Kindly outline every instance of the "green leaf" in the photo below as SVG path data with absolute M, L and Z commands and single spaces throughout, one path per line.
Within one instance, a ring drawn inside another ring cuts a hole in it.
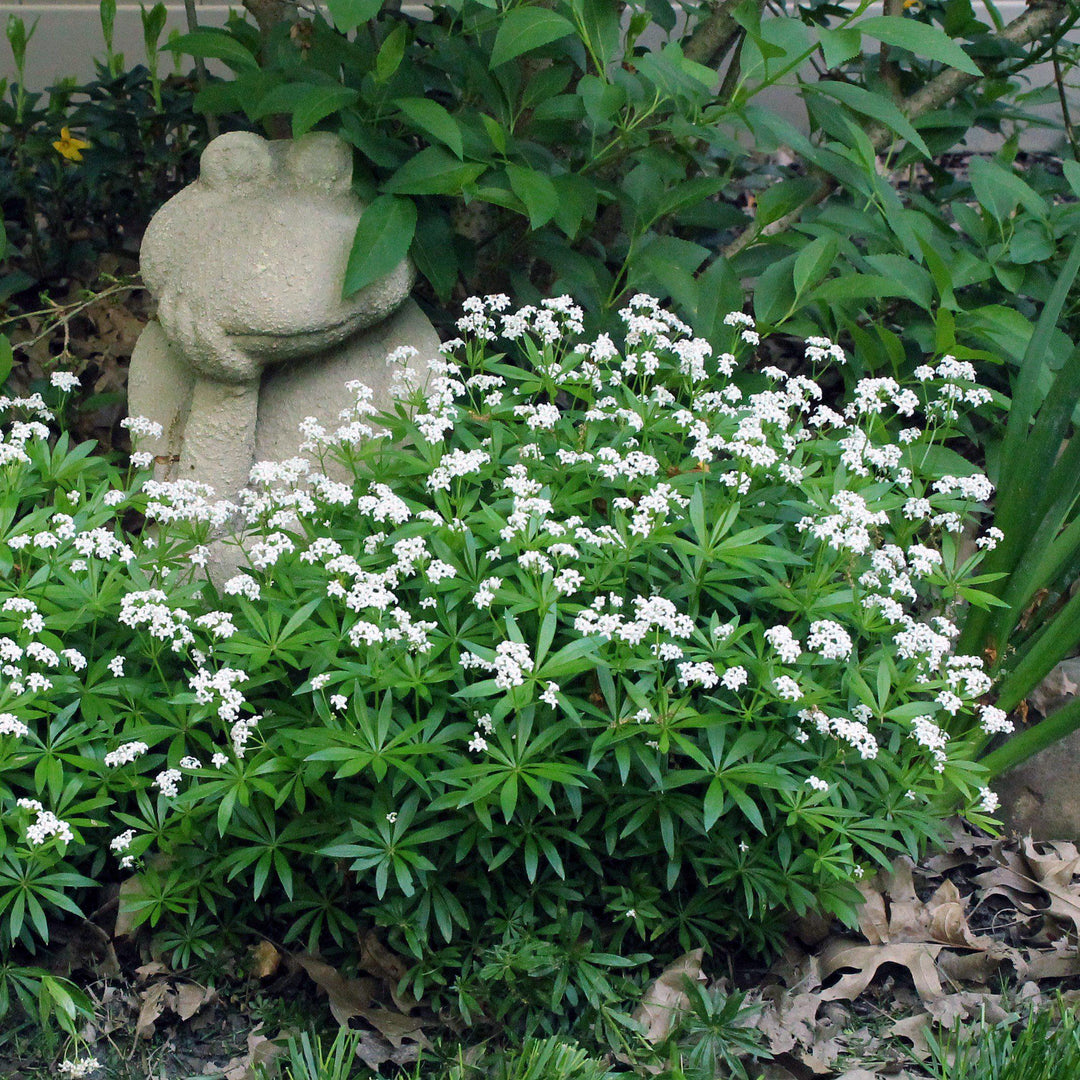
M 1080 198 L 1080 163 L 1070 159 L 1065 159 L 1060 163 L 1065 177 L 1073 191 L 1074 195 Z M 2 246 L 0 246 L 0 257 L 3 253 Z
M 255 56 L 233 36 L 222 30 L 206 28 L 200 28 L 190 33 L 171 39 L 165 47 L 169 51 L 182 52 L 195 57 L 219 59 L 235 71 L 258 71 L 258 63 Z
M 793 267 L 796 256 L 792 254 L 774 260 L 762 273 L 755 284 L 753 298 L 755 318 L 758 322 L 768 326 L 776 326 L 795 303 L 795 295 L 792 277 Z
M 382 7 L 382 0 L 327 0 L 327 8 L 336 28 L 343 33 L 349 33 L 362 23 L 367 22 L 376 16 Z
M 879 41 L 904 49 L 924 58 L 934 60 L 975 76 L 982 76 L 983 72 L 955 41 L 941 30 L 928 24 L 909 18 L 882 15 L 869 18 L 860 22 L 853 28 Z
M 411 199 L 384 195 L 379 197 L 363 212 L 356 229 L 344 279 L 343 296 L 347 298 L 374 281 L 392 272 L 407 255 L 414 237 L 417 219 L 416 206 Z
M 855 85 L 837 81 L 824 80 L 806 86 L 806 90 L 823 94 L 841 102 L 849 108 L 875 119 L 905 139 L 919 150 L 925 157 L 930 157 L 930 152 L 925 142 L 907 118 L 893 102 L 881 94 L 877 94 Z
M 399 24 L 387 37 L 383 43 L 376 57 L 374 77 L 376 82 L 380 83 L 385 82 L 395 74 L 403 59 L 407 37 L 407 31 L 404 24 Z
M 970 161 L 969 174 L 973 190 L 978 201 L 999 222 L 1009 217 L 1019 203 L 1035 216 L 1044 219 L 1048 216 L 1048 205 L 1031 187 L 1011 171 L 995 161 L 975 157 Z
M 546 175 L 520 165 L 508 164 L 506 169 L 511 189 L 524 204 L 528 213 L 531 229 L 538 229 L 552 219 L 558 210 L 559 199 L 551 180 Z
M 458 266 L 454 244 L 454 235 L 444 214 L 421 213 L 414 236 L 411 254 L 418 270 L 430 283 L 442 301 L 448 299 L 458 276 Z
M 827 281 L 814 290 L 810 299 L 817 301 L 837 302 L 898 296 L 905 297 L 910 295 L 911 290 L 909 285 L 884 276 L 863 274 L 849 274 Z
M 443 105 L 425 98 L 397 98 L 394 103 L 415 125 L 450 149 L 460 161 L 463 157 L 463 145 L 461 127 Z
M 298 138 L 305 134 L 321 121 L 339 110 L 355 103 L 359 97 L 358 91 L 345 87 L 311 86 L 294 105 L 292 111 L 292 133 L 294 138 Z
M 6 335 L 0 334 L 0 388 L 2 388 L 13 367 L 14 360 L 12 347 L 10 342 Z
M 597 202 L 596 186 L 586 178 L 571 173 L 551 178 L 558 198 L 558 204 L 554 217 L 555 224 L 571 239 L 575 239 L 584 221 L 592 222 L 596 216 Z
M 837 29 L 819 28 L 818 35 L 824 58 L 829 69 L 836 68 L 847 61 L 860 54 L 862 50 L 860 30 L 851 28 Z
M 779 219 L 799 205 L 816 191 L 819 185 L 815 180 L 808 178 L 797 178 L 776 183 L 765 189 L 758 198 L 755 216 L 755 223 L 759 228 Z
M 801 295 L 807 287 L 817 285 L 827 274 L 835 262 L 839 245 L 839 238 L 834 234 L 826 234 L 815 239 L 799 252 L 794 264 L 793 279 L 796 295 Z
M 492 49 L 489 65 L 492 69 L 525 53 L 575 33 L 574 25 L 563 16 L 542 7 L 518 6 L 502 16 Z
M 383 185 L 384 192 L 392 194 L 428 194 L 459 195 L 466 186 L 476 181 L 486 168 L 485 163 L 462 163 L 440 147 L 428 147 L 412 157 Z

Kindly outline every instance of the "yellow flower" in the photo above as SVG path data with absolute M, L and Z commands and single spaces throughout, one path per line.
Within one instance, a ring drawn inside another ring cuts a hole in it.
M 83 160 L 81 151 L 90 147 L 90 143 L 72 136 L 67 127 L 62 127 L 59 140 L 52 142 L 53 147 L 66 159 L 77 162 Z

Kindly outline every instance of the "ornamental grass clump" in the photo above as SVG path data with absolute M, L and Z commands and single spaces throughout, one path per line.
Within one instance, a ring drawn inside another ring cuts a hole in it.
M 991 487 L 943 443 L 957 431 L 961 410 L 988 406 L 969 366 L 945 355 L 921 366 L 915 386 L 864 378 L 849 401 L 827 400 L 812 376 L 846 361 L 838 345 L 812 338 L 787 371 L 757 364 L 758 335 L 741 312 L 724 320 L 729 339 L 715 350 L 647 296 L 624 309 L 625 340 L 580 341 L 581 313 L 566 299 L 511 312 L 505 296 L 469 300 L 457 339 L 434 358 L 397 355 L 395 411 L 375 416 L 369 389 L 353 383 L 337 431 L 305 423 L 305 458 L 257 466 L 236 506 L 194 483 L 121 476 L 33 420 L 8 419 L 2 450 L 0 755 L 0 918 L 5 946 L 36 947 L 55 918 L 96 906 L 94 883 L 138 872 L 124 899 L 130 921 L 148 925 L 177 964 L 259 929 L 299 948 L 335 950 L 372 927 L 414 961 L 409 988 L 478 1017 L 543 1006 L 569 1017 L 619 1000 L 620 970 L 700 945 L 773 943 L 785 914 L 814 906 L 852 919 L 863 870 L 932 839 L 955 804 L 980 824 L 995 807 L 970 748 L 984 732 L 1006 729 L 978 657 L 953 654 L 957 608 L 982 599 L 976 567 L 996 537 L 976 531 Z M 232 542 L 238 572 L 203 571 Z M 4 401 L 10 418 L 44 403 Z M 122 527 L 142 515 L 154 526 L 136 535 Z

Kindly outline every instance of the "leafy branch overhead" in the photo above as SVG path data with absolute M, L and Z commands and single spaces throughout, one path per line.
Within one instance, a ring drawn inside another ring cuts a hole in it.
M 252 123 L 288 121 L 293 135 L 321 126 L 336 130 L 356 148 L 358 188 L 373 206 L 354 247 L 345 289 L 355 291 L 407 253 L 440 298 L 512 285 L 522 298 L 569 292 L 597 312 L 611 311 L 629 289 L 670 297 L 701 333 L 711 334 L 717 292 L 725 308 L 741 304 L 741 282 L 781 261 L 762 291 L 759 320 L 804 332 L 831 319 L 818 305 L 847 300 L 841 318 L 884 296 L 911 298 L 911 287 L 865 265 L 821 204 L 860 205 L 887 230 L 915 279 L 935 270 L 922 245 L 938 246 L 905 222 L 897 195 L 879 174 L 879 155 L 904 166 L 954 146 L 973 124 L 996 127 L 1009 110 L 999 90 L 1043 54 L 1075 17 L 1065 0 L 1034 4 L 1009 26 L 981 23 L 962 0 L 931 11 L 867 15 L 865 3 L 850 12 L 808 7 L 777 15 L 760 0 L 729 0 L 687 7 L 691 30 L 683 33 L 682 5 L 656 0 L 645 6 L 590 0 L 516 3 L 500 10 L 492 0 L 447 0 L 420 20 L 378 0 L 329 0 L 323 14 L 273 21 L 259 8 L 260 31 L 234 18 L 226 30 L 202 29 L 172 42 L 172 48 L 224 61 L 235 77 L 205 87 L 198 104 L 205 113 L 243 112 Z M 751 207 L 740 198 L 740 187 L 756 185 L 757 154 L 787 147 L 801 164 L 775 173 Z M 764 90 L 785 85 L 806 111 L 810 129 L 799 129 L 762 104 Z M 797 289 L 787 248 L 821 238 L 829 259 L 804 260 Z M 876 72 L 876 49 L 887 58 L 884 83 Z

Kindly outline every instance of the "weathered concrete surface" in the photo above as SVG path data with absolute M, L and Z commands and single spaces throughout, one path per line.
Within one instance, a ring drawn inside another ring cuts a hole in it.
M 301 440 L 295 428 L 308 415 L 334 430 L 339 410 L 349 404 L 343 384 L 354 378 L 373 386 L 377 408 L 389 406 L 390 374 L 384 362 L 387 352 L 402 344 L 418 349 L 420 365 L 437 352 L 438 340 L 429 322 L 407 298 L 415 276 L 408 260 L 346 300 L 341 293 L 354 230 L 364 208 L 351 189 L 352 150 L 333 134 L 315 132 L 300 139 L 269 142 L 251 133 L 228 133 L 211 142 L 202 156 L 200 177 L 163 206 L 147 229 L 141 252 L 142 275 L 159 302 L 158 320 L 146 328 L 131 359 L 129 410 L 162 423 L 166 435 L 154 444 L 145 441 L 138 447 L 172 460 L 162 474 L 199 480 L 213 486 L 218 497 L 232 498 L 245 483 L 255 457 L 279 460 L 296 454 Z
M 1080 731 L 1076 731 L 1001 776 L 993 785 L 1001 801 L 999 814 L 1010 829 L 1038 840 L 1080 840 Z M 1045 715 L 1049 715 L 1070 702 L 1080 690 L 1080 657 L 1060 663 L 1029 698 L 1029 703 Z
M 237 490 L 245 484 L 253 461 L 266 460 L 282 461 L 300 454 L 299 424 L 310 415 L 331 432 L 340 426 L 339 412 L 353 403 L 344 384 L 357 378 L 373 388 L 375 404 L 384 408 L 391 400 L 392 369 L 384 362 L 387 355 L 403 344 L 417 349 L 420 362 L 438 355 L 439 337 L 413 300 L 406 300 L 391 317 L 349 342 L 318 356 L 268 369 L 259 384 L 256 398 L 250 399 L 245 385 L 219 383 L 221 397 L 209 420 L 201 418 L 191 402 L 198 380 L 156 320 L 149 323 L 136 344 L 131 363 L 133 375 L 129 383 L 129 412 L 161 423 L 164 433 L 160 440 L 141 439 L 139 447 L 164 459 L 157 469 L 158 479 L 202 478 L 217 470 L 224 490 Z M 189 445 L 185 451 L 185 425 L 201 424 L 196 441 L 204 457 L 198 459 Z M 239 442 L 251 419 L 246 410 L 254 404 L 256 413 L 251 444 Z M 239 393 L 239 400 L 229 401 L 228 392 Z M 243 414 L 234 415 L 243 400 Z

